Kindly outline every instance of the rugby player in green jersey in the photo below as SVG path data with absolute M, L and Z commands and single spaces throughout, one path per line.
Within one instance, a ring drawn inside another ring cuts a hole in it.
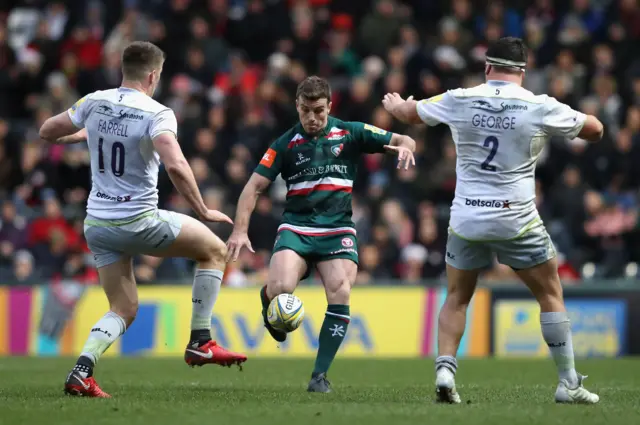
M 358 122 L 345 122 L 330 116 L 331 105 L 331 89 L 326 80 L 312 75 L 299 84 L 296 95 L 296 104 L 300 122 L 272 143 L 247 183 L 238 202 L 234 229 L 228 241 L 228 260 L 236 260 L 242 248 L 246 247 L 253 252 L 247 233 L 250 219 L 258 197 L 280 173 L 288 188 L 284 213 L 278 231 L 269 268 L 268 283 L 260 291 L 264 323 L 272 337 L 279 342 L 285 341 L 287 334 L 271 327 L 267 320 L 267 308 L 271 299 L 282 293 L 292 293 L 300 281 L 308 276 L 313 268 L 317 269 L 326 291 L 328 306 L 319 337 L 319 348 L 308 392 L 331 392 L 331 387 L 326 374 L 345 336 L 350 320 L 350 292 L 356 278 L 358 259 L 356 233 L 352 219 L 352 188 L 361 154 L 389 152 L 398 156 L 398 169 L 415 165 L 415 141 L 407 136 L 391 133 L 371 125 Z

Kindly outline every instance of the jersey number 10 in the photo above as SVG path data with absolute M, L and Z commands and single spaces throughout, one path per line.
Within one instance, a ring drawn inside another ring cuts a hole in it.
M 124 174 L 125 160 L 125 146 L 120 142 L 116 141 L 112 144 L 111 155 L 111 169 L 113 173 L 116 177 L 120 177 Z M 99 137 L 98 152 L 99 150 L 98 156 L 99 173 L 104 173 L 105 169 L 103 149 L 104 139 Z
M 490 164 L 494 158 L 497 152 L 499 144 L 498 139 L 494 136 L 490 136 L 485 139 L 483 146 L 486 147 L 490 147 L 490 151 L 489 154 L 485 160 L 481 165 L 481 169 L 493 172 L 497 170 L 496 166 Z

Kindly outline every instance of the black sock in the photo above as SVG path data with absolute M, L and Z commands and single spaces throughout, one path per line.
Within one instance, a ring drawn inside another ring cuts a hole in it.
M 267 287 L 266 285 L 262 287 L 260 291 L 261 301 L 263 309 L 263 310 L 267 311 L 266 310 L 270 304 L 270 300 L 268 297 L 266 291 Z
M 189 345 L 199 347 L 205 344 L 211 340 L 211 333 L 209 329 L 198 329 L 196 330 L 191 330 L 190 339 Z
M 75 366 L 74 366 L 73 370 L 82 374 L 86 374 L 86 377 L 92 377 L 94 364 L 88 357 L 84 356 L 80 356 L 77 361 Z

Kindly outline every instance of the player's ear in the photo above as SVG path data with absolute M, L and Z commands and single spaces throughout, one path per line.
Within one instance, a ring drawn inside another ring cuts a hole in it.
M 485 75 L 489 75 L 489 74 L 491 71 L 492 66 L 490 65 L 485 65 Z
M 331 110 L 332 106 L 332 102 L 330 101 L 328 101 L 327 110 L 327 114 L 329 114 Z

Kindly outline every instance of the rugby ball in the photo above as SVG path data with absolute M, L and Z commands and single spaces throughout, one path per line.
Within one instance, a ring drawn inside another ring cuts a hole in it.
M 273 299 L 268 307 L 267 318 L 270 325 L 275 329 L 286 332 L 291 332 L 297 329 L 302 322 L 305 313 L 302 301 L 296 296 L 292 294 L 280 294 Z

